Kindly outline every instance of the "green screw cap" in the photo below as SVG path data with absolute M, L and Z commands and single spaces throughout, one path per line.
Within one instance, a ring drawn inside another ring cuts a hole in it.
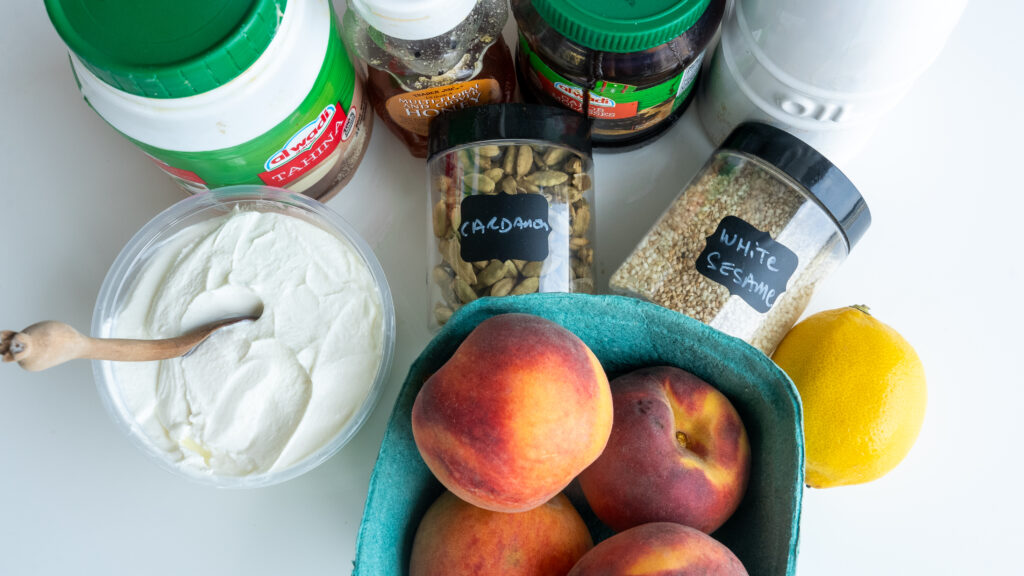
M 221 86 L 239 75 L 256 61 L 273 39 L 288 0 L 44 0 L 47 10 L 54 27 L 73 53 L 100 79 L 118 89 L 131 94 L 152 98 L 176 98 L 196 95 Z
M 682 34 L 696 23 L 707 7 L 711 0 L 533 0 L 531 4 L 547 23 L 568 39 L 593 50 L 622 53 L 646 50 L 665 43 Z

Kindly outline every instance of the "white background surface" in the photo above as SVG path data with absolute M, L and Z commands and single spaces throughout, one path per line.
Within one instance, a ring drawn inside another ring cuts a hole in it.
M 843 267 L 822 285 L 808 312 L 862 302 L 915 344 L 929 376 L 929 412 L 919 442 L 900 468 L 872 485 L 805 492 L 798 571 L 800 575 L 1018 574 L 1021 505 L 1022 326 L 1022 145 L 1024 123 L 1019 34 L 1024 8 L 1019 2 L 974 0 L 941 56 L 878 130 L 863 153 L 843 168 L 869 201 L 875 223 Z M 0 367 L 0 574 L 349 574 L 367 484 L 392 403 L 409 365 L 430 337 L 425 326 L 424 247 L 426 216 L 424 170 L 380 124 L 353 183 L 328 204 L 360 229 L 376 251 L 393 288 L 399 323 L 394 369 L 377 410 L 354 441 L 325 465 L 283 485 L 251 491 L 223 491 L 190 484 L 158 468 L 118 433 L 99 403 L 89 364 L 81 361 L 32 375 L 10 364 Z M 41 2 L 8 2 L 0 27 L 0 328 L 19 329 L 42 319 L 60 319 L 87 331 L 100 282 L 120 248 L 148 219 L 183 196 L 168 178 L 85 106 L 74 85 L 63 44 L 50 25 Z M 599 265 L 601 285 L 711 151 L 692 110 L 661 141 L 635 152 L 597 158 Z

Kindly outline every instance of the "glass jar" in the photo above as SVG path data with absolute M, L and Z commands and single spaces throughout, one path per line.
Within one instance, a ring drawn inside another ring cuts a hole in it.
M 278 186 L 325 201 L 350 180 L 364 155 L 372 128 L 372 117 L 362 95 L 362 85 L 343 45 L 330 3 L 311 0 L 213 0 L 201 3 L 169 0 L 45 0 L 50 19 L 70 50 L 72 67 L 84 99 L 109 124 L 133 142 L 186 191 L 195 193 L 229 185 L 250 184 Z
M 343 19 L 344 38 L 351 51 L 367 64 L 367 90 L 372 105 L 389 130 L 401 140 L 415 157 L 426 157 L 428 129 L 431 120 L 445 110 L 511 101 L 515 90 L 515 75 L 511 52 L 500 35 L 508 17 L 506 0 L 428 0 L 412 3 L 402 0 L 349 0 L 349 8 Z
M 609 280 L 613 292 L 642 298 L 688 315 L 726 333 L 741 338 L 770 355 L 784 335 L 801 316 L 818 282 L 839 265 L 871 224 L 870 211 L 856 188 L 831 162 L 796 137 L 766 124 L 746 123 L 734 130 L 693 180 L 674 201 Z
M 593 118 L 593 144 L 598 147 L 633 147 L 647 143 L 670 127 L 688 107 L 705 52 L 721 22 L 726 0 L 657 0 L 641 3 L 612 0 L 512 0 L 511 5 L 520 30 L 517 63 L 521 91 L 526 101 L 564 106 Z M 590 95 L 585 101 L 582 96 L 585 89 Z
M 430 326 L 435 330 L 463 305 L 483 296 L 495 297 L 541 292 L 592 292 L 594 254 L 593 165 L 590 153 L 590 121 L 566 109 L 522 104 L 500 104 L 445 113 L 431 124 L 428 165 L 430 218 L 428 243 Z

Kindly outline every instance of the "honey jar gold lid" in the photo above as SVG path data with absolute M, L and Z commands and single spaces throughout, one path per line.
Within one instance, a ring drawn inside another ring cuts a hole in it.
M 570 148 L 587 156 L 591 154 L 591 122 L 580 114 L 566 108 L 516 103 L 503 103 L 476 107 L 443 113 L 429 123 L 428 161 L 437 154 L 464 145 L 506 140 L 541 141 Z
M 852 182 L 828 159 L 812 147 L 793 135 L 781 129 L 759 122 L 747 122 L 736 127 L 719 147 L 757 157 L 774 166 L 801 185 L 834 220 L 845 236 L 848 247 L 852 248 L 863 236 L 871 224 L 871 215 L 866 202 Z
M 568 39 L 593 50 L 620 53 L 625 53 L 646 50 L 665 43 L 681 35 L 695 24 L 709 5 L 710 0 L 647 0 L 642 2 L 618 0 L 532 0 L 533 7 L 548 24 Z
M 191 96 L 217 88 L 238 76 L 256 62 L 274 38 L 288 0 L 44 0 L 47 12 L 59 35 L 86 67 L 105 83 L 130 94 L 151 98 L 175 98 Z

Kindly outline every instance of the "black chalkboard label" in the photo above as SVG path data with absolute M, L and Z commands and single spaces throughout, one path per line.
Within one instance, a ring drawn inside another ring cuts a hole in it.
M 468 262 L 494 259 L 503 260 L 515 259 L 530 261 L 541 261 L 546 259 L 549 251 L 548 236 L 551 230 L 548 220 L 548 203 L 545 197 L 539 194 L 515 194 L 500 193 L 496 195 L 479 194 L 466 197 L 461 204 L 462 223 L 459 228 L 461 239 L 461 258 Z
M 767 313 L 787 287 L 788 282 L 798 265 L 798 256 L 786 246 L 772 239 L 769 233 L 763 232 L 741 219 L 733 216 L 727 216 L 720 222 L 716 231 L 706 239 L 706 245 L 695 263 L 697 270 L 704 276 L 728 289 L 731 294 L 739 296 L 758 312 Z

